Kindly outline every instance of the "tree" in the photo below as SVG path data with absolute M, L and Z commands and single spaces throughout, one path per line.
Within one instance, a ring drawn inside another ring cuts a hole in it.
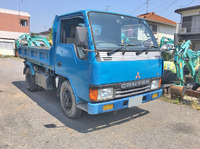
M 53 39 L 52 28 L 53 27 L 49 28 L 48 32 L 49 30 L 49 37 L 51 41 Z

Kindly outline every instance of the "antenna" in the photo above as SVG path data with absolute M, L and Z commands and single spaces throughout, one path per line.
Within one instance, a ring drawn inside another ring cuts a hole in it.
M 18 15 L 19 21 L 19 25 L 21 23 L 20 20 L 20 15 L 21 3 L 23 3 L 23 0 L 19 0 Z
M 108 5 L 106 5 L 106 7 L 105 11 L 108 11 L 110 6 Z
M 18 12 L 19 11 L 20 12 L 21 7 L 21 3 L 23 3 L 23 0 L 19 0 Z
M 148 13 L 149 1 L 151 0 L 148 0 L 145 2 L 146 6 L 146 13 Z

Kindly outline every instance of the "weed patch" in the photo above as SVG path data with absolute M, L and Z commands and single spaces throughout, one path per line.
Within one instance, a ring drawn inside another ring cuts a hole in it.
M 182 100 L 177 99 L 179 98 L 173 99 L 171 99 L 170 95 L 169 95 L 165 94 L 167 95 L 162 95 L 161 100 L 165 100 L 164 101 L 176 104 L 189 106 L 197 110 L 200 110 L 200 100 L 195 98 L 192 98 L 188 96 L 184 96 L 184 99 Z

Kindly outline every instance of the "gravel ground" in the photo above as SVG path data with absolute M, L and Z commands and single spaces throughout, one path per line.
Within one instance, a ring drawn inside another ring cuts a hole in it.
M 12 58 L 0 58 L 0 141 L 0 149 L 9 148 L 33 148 L 35 149 L 39 148 L 43 149 L 46 148 L 50 149 L 65 148 L 69 149 L 74 148 L 105 148 L 103 149 L 112 148 L 136 148 L 140 149 L 147 148 L 170 149 L 168 148 L 179 149 L 200 149 L 200 112 L 191 108 L 166 102 L 159 99 L 141 105 L 137 107 L 132 108 L 119 111 L 116 113 L 108 113 L 97 115 L 89 115 L 85 112 L 79 119 L 73 120 L 66 117 L 62 112 L 60 104 L 55 95 L 55 91 L 43 91 L 32 93 L 28 91 L 25 86 L 24 75 L 22 74 L 23 68 L 23 62 Z

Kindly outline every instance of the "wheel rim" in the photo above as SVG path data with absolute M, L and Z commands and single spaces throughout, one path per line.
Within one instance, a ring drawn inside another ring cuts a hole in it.
M 64 108 L 68 111 L 70 111 L 72 107 L 72 98 L 70 92 L 66 89 L 65 89 L 62 96 L 64 97 L 62 97 L 63 99 L 63 104 Z

